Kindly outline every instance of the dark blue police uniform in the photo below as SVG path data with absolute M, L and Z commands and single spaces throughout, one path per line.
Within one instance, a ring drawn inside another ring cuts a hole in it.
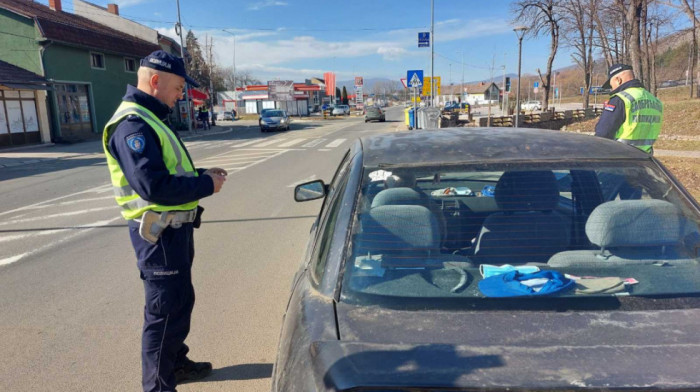
M 144 324 L 142 342 L 143 387 L 145 392 L 157 391 L 161 392 L 175 391 L 175 371 L 190 362 L 187 357 L 188 347 L 184 342 L 189 332 L 191 315 L 195 300 L 191 277 L 191 269 L 194 256 L 193 223 L 185 223 L 179 228 L 167 227 L 155 245 L 145 241 L 139 234 L 139 223 L 130 219 L 128 223 L 132 243 L 136 254 L 138 266 L 145 290 Z M 201 176 L 206 169 L 197 169 L 199 177 L 174 176 L 169 173 L 163 160 L 160 144 L 156 133 L 139 116 L 129 116 L 119 124 L 109 140 L 109 150 L 119 164 L 130 185 L 145 200 L 164 205 L 182 205 L 212 195 L 214 191 L 214 185 L 210 176 Z M 161 119 L 165 119 L 170 109 L 157 99 L 129 85 L 123 100 L 136 103 L 146 108 Z M 143 145 L 135 150 L 126 141 L 138 134 L 143 136 Z M 187 159 L 191 159 L 187 152 Z
M 626 119 L 626 113 L 623 100 L 616 96 L 615 96 L 604 103 L 603 111 L 595 128 L 595 135 L 597 136 L 615 140 L 615 137 L 618 131 Z M 644 87 L 640 81 L 636 79 L 633 79 L 621 85 L 616 89 L 610 93 L 612 95 L 629 88 L 638 87 Z

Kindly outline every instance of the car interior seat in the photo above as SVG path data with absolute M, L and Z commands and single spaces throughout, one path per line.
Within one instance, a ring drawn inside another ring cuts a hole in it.
M 428 208 L 434 216 L 438 223 L 438 227 L 440 232 L 440 240 L 445 241 L 447 234 L 447 223 L 440 205 L 431 199 L 426 195 L 410 187 L 397 187 L 381 190 L 373 199 L 371 205 L 372 209 L 380 206 L 391 205 L 419 205 Z
M 477 263 L 503 264 L 544 263 L 554 254 L 565 250 L 569 244 L 570 230 L 564 218 L 555 211 L 559 198 L 559 191 L 555 175 L 550 171 L 507 171 L 501 176 L 495 187 L 495 199 L 500 211 L 490 215 L 485 219 L 473 248 L 473 257 Z
M 417 205 L 383 205 L 371 209 L 360 216 L 361 231 L 357 236 L 356 255 L 380 255 L 391 256 L 393 263 L 397 263 L 403 266 L 408 266 L 418 263 L 422 267 L 426 257 L 439 254 L 440 250 L 440 234 L 437 220 L 431 211 L 426 207 Z
M 675 205 L 663 200 L 644 199 L 642 200 L 618 200 L 606 202 L 595 208 L 586 223 L 585 229 L 588 240 L 599 248 L 595 250 L 584 250 L 566 251 L 553 255 L 547 263 L 553 267 L 582 266 L 596 266 L 628 264 L 651 264 L 669 261 L 674 264 L 685 263 L 698 263 L 695 259 L 696 255 L 691 255 L 684 251 L 683 241 L 697 235 L 697 225 L 688 220 Z

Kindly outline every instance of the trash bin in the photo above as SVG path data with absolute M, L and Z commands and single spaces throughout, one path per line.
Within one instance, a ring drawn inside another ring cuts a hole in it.
M 419 129 L 437 129 L 439 124 L 440 109 L 431 107 L 427 108 L 422 108 L 418 110 L 417 124 Z
M 425 119 L 424 114 L 425 108 L 418 108 L 416 112 L 415 113 L 415 119 L 416 129 L 425 129 Z
M 408 124 L 411 129 L 415 129 L 417 128 L 415 112 L 416 114 L 416 112 L 414 108 L 410 108 L 408 112 L 409 123 Z
M 404 110 L 405 118 L 405 125 L 410 126 L 410 117 L 409 113 L 411 109 L 412 108 L 407 108 Z

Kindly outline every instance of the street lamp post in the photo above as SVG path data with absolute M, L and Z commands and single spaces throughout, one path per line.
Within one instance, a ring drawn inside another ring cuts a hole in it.
M 176 32 L 179 36 L 180 40 L 180 49 L 182 60 L 186 65 L 186 61 L 184 45 L 182 33 L 182 29 L 180 13 L 180 9 L 179 0 L 176 1 L 177 9 L 178 21 L 176 24 Z M 192 120 L 190 117 L 190 109 L 189 90 L 189 86 L 186 82 L 185 87 L 185 96 L 187 115 L 186 113 L 186 118 L 188 126 L 188 131 L 192 132 Z
M 517 36 L 519 41 L 518 67 L 518 81 L 516 101 L 516 108 L 515 127 L 519 127 L 520 102 L 521 75 L 521 64 L 522 44 L 522 40 L 524 35 L 528 28 L 524 26 L 518 26 L 513 29 Z

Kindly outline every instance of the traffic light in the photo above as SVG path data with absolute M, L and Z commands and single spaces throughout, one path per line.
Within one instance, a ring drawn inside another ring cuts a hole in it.
M 506 92 L 510 92 L 511 90 L 511 81 L 510 77 L 506 77 L 505 80 L 505 90 Z

